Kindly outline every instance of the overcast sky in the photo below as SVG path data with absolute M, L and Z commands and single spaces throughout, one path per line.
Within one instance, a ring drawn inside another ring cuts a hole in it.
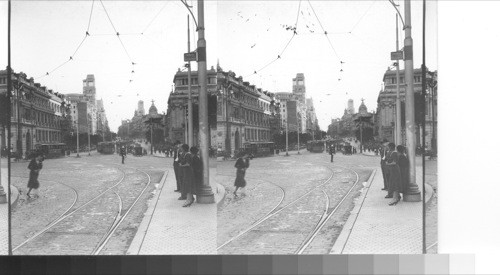
M 349 98 L 353 99 L 357 109 L 363 97 L 369 111 L 376 109 L 376 102 L 384 72 L 391 63 L 390 52 L 395 50 L 395 10 L 388 1 L 296 1 L 205 1 L 205 17 L 208 59 L 208 69 L 216 64 L 218 58 L 223 70 L 231 70 L 253 84 L 272 92 L 291 92 L 293 77 L 298 73 L 305 73 L 307 96 L 313 97 L 321 129 L 326 129 L 330 119 L 341 116 Z M 89 74 L 94 74 L 96 79 L 97 97 L 103 99 L 112 131 L 116 130 L 121 120 L 132 116 L 139 100 L 144 100 L 146 109 L 150 107 L 153 98 L 160 112 L 166 111 L 168 95 L 171 89 L 174 74 L 183 64 L 183 53 L 187 51 L 187 10 L 180 1 L 104 1 L 104 5 L 125 47 L 121 45 L 100 1 L 86 1 L 12 1 L 12 67 L 17 72 L 22 71 L 50 89 L 64 93 L 78 93 L 82 91 L 82 80 Z M 436 50 L 436 1 L 428 1 L 427 64 L 431 70 L 437 69 Z M 421 65 L 422 2 L 412 0 L 412 31 L 414 46 L 415 68 Z M 2 23 L 0 37 L 6 37 L 6 16 Z M 6 14 L 7 3 L 2 1 L 0 5 L 0 14 Z M 287 28 L 294 27 L 297 21 L 296 36 L 290 41 L 293 31 Z M 71 55 L 74 59 L 53 72 L 51 71 L 68 60 Z M 0 64 L 6 64 L 6 55 L 0 55 Z M 88 27 L 89 35 L 78 49 Z M 274 60 L 281 53 L 281 58 L 263 69 L 259 70 Z M 400 31 L 400 44 L 402 48 L 404 33 Z M 191 44 L 193 51 L 197 43 L 193 37 Z M 0 52 L 5 52 L 6 44 L 2 42 Z M 197 1 L 193 1 L 195 16 Z M 322 29 L 328 32 L 329 42 Z
M 64 93 L 82 93 L 82 80 L 89 74 L 94 74 L 96 79 L 97 100 L 102 97 L 112 131 L 116 131 L 122 119 L 131 118 L 139 100 L 144 100 L 146 112 L 154 99 L 159 112 L 166 112 L 168 95 L 171 90 L 173 78 L 178 68 L 183 66 L 183 53 L 187 52 L 187 19 L 188 11 L 180 1 L 102 1 L 125 47 L 120 43 L 100 1 L 95 1 L 92 10 L 92 1 L 12 1 L 12 68 L 17 72 L 22 71 L 49 89 Z M 205 18 L 207 46 L 208 69 L 216 64 L 217 37 L 216 32 L 216 2 L 205 2 Z M 0 37 L 6 37 L 7 27 L 7 1 L 0 1 L 1 25 Z M 73 61 L 67 63 L 48 76 L 38 78 L 68 60 L 73 54 L 83 39 L 88 26 L 91 10 L 92 14 L 89 30 L 90 34 L 73 57 Z M 4 69 L 7 63 L 6 54 L 1 54 L 0 63 Z M 6 43 L 1 43 L 0 52 L 6 53 Z M 196 42 L 192 37 L 191 42 L 191 50 L 196 49 Z M 197 15 L 196 1 L 194 1 L 194 14 Z M 194 34 L 194 24 L 190 33 Z M 132 66 L 131 61 L 137 64 Z
M 376 110 L 376 100 L 381 87 L 384 72 L 391 65 L 390 52 L 396 50 L 396 11 L 389 1 L 309 1 L 279 1 L 220 1 L 217 7 L 219 56 L 221 67 L 225 70 L 231 70 L 253 84 L 273 92 L 292 92 L 292 79 L 298 73 L 304 73 L 307 96 L 313 98 L 320 126 L 324 131 L 332 118 L 341 116 L 349 98 L 353 99 L 357 111 L 363 97 L 369 111 Z M 437 69 L 436 14 L 436 1 L 427 1 L 427 67 L 433 70 Z M 414 46 L 415 67 L 421 67 L 422 19 L 422 1 L 412 1 L 412 31 Z M 260 71 L 258 70 L 270 63 L 282 52 L 293 34 L 293 30 L 287 30 L 287 26 L 294 26 L 297 21 L 297 33 L 279 59 Z M 400 47 L 402 47 L 404 35 L 400 30 Z M 322 27 L 328 34 L 330 41 L 325 36 Z M 403 14 L 403 0 L 400 9 Z

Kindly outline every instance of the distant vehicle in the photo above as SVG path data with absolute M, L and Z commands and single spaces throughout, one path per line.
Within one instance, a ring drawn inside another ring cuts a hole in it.
M 113 142 L 99 142 L 97 146 L 97 151 L 102 154 L 114 154 L 115 152 L 115 143 Z
M 249 154 L 249 155 L 252 160 L 255 156 L 256 157 L 266 156 L 274 154 L 274 142 L 249 142 L 244 144 L 244 149 L 242 150 Z
M 308 141 L 307 143 L 307 147 L 306 147 L 309 152 L 317 153 L 321 153 L 324 152 L 325 141 L 321 140 L 316 140 L 318 141 Z
M 65 155 L 66 145 L 67 144 L 61 143 L 56 143 L 52 144 L 35 144 L 36 152 L 39 153 L 43 154 L 45 158 L 56 158 L 61 157 Z

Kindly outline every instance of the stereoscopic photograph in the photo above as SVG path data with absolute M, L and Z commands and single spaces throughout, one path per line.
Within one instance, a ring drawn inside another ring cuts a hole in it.
M 81 255 L 322 254 L 404 254 L 437 253 L 438 133 L 437 3 L 417 1 L 187 1 L 4 1 L 0 3 L 2 43 L 0 47 L 0 80 L 1 118 L 0 255 Z

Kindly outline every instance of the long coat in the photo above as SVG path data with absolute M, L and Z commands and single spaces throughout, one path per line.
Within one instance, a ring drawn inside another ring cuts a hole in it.
M 398 162 L 400 169 L 401 177 L 402 193 L 406 193 L 408 189 L 409 181 L 409 161 L 407 157 L 404 154 L 398 153 Z
M 43 166 L 41 162 L 37 162 L 36 159 L 32 159 L 29 164 L 28 167 L 28 168 L 30 171 L 29 179 L 27 187 L 29 188 L 38 189 L 40 184 L 39 183 L 38 179 L 39 173 Z
M 243 160 L 243 158 L 238 158 L 238 160 L 236 162 L 234 167 L 237 168 L 236 178 L 234 184 L 234 186 L 238 187 L 242 187 L 242 188 L 246 186 L 246 182 L 244 178 L 245 176 L 246 170 L 249 166 L 249 159 Z
M 397 192 L 399 193 L 403 192 L 403 188 L 401 182 L 401 174 L 399 164 L 399 155 L 397 152 L 393 151 L 388 154 L 386 160 L 386 165 L 388 176 L 389 189 L 389 193 Z
M 193 194 L 197 194 L 196 193 L 197 186 L 196 185 L 194 173 L 192 165 L 193 165 L 193 155 L 190 153 L 186 153 L 183 158 L 181 158 L 179 164 L 184 165 L 188 164 L 188 166 L 180 166 L 180 167 L 182 171 L 182 193 L 185 194 L 189 193 Z

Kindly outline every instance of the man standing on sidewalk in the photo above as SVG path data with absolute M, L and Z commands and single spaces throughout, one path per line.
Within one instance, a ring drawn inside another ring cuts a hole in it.
M 381 161 L 380 161 L 383 178 L 384 184 L 384 188 L 381 190 L 388 190 L 388 179 L 386 163 L 385 162 L 386 156 L 388 149 L 388 145 L 389 143 L 387 139 L 384 139 L 381 146 L 380 151 Z
M 173 155 L 174 160 L 173 164 L 176 181 L 177 189 L 173 191 L 177 192 L 181 192 L 181 183 L 182 171 L 180 171 L 179 162 L 179 154 L 181 153 L 180 146 L 181 142 L 177 140 L 174 144 Z

